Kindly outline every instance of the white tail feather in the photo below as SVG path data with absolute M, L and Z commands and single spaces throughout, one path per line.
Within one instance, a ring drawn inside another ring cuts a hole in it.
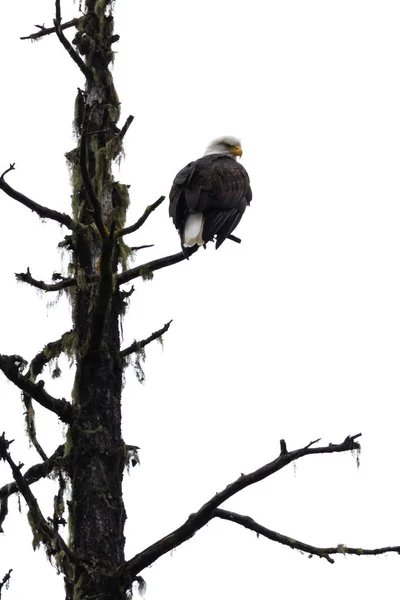
M 190 213 L 187 218 L 185 224 L 184 229 L 183 242 L 183 246 L 187 247 L 191 247 L 196 245 L 203 245 L 202 235 L 203 225 L 203 217 L 202 213 Z

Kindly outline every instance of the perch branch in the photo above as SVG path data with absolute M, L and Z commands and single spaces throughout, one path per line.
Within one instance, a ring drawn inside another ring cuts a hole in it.
M 351 450 L 360 450 L 360 445 L 356 440 L 361 434 L 349 436 L 340 444 L 332 444 L 315 448 L 310 446 L 316 442 L 313 442 L 302 448 L 289 452 L 281 452 L 275 460 L 246 475 L 242 475 L 235 481 L 227 486 L 223 491 L 218 493 L 202 506 L 197 512 L 192 514 L 182 526 L 156 542 L 125 563 L 120 569 L 120 573 L 124 580 L 125 584 L 130 584 L 142 570 L 148 567 L 161 556 L 169 552 L 192 537 L 212 519 L 217 508 L 224 502 L 247 487 L 265 479 L 301 457 L 313 454 L 323 454 L 339 452 L 345 452 Z
M 36 40 L 42 37 L 56 32 L 56 26 L 48 28 L 40 25 L 34 25 L 40 30 L 28 36 L 20 37 L 21 40 Z M 79 18 L 75 18 L 71 20 L 60 25 L 61 31 L 74 26 L 77 27 L 79 23 L 80 19 Z
M 144 274 L 152 272 L 169 266 L 180 262 L 188 258 L 198 250 L 199 246 L 194 246 L 194 247 L 185 249 L 185 252 L 180 252 L 176 254 L 154 260 L 134 268 L 128 270 L 117 276 L 117 284 L 121 285 L 141 276 Z
M 69 229 L 73 230 L 75 225 L 74 222 L 70 216 L 65 214 L 41 205 L 35 202 L 23 194 L 15 190 L 7 184 L 3 177 L 12 170 L 15 170 L 15 163 L 12 163 L 8 169 L 4 171 L 0 178 L 0 189 L 4 191 L 9 196 L 15 200 L 38 214 L 40 218 L 53 220 L 63 225 Z
M 135 341 L 129 346 L 120 352 L 121 359 L 125 357 L 132 353 L 139 352 L 143 348 L 155 340 L 160 339 L 163 334 L 167 332 L 172 322 L 172 320 L 167 323 L 160 329 L 153 333 L 145 339 L 140 341 Z
M 69 424 L 72 422 L 73 412 L 71 404 L 64 399 L 57 399 L 47 393 L 44 388 L 44 382 L 40 381 L 36 383 L 32 382 L 29 378 L 21 373 L 20 369 L 26 366 L 26 361 L 19 356 L 15 355 L 0 355 L 0 369 L 8 379 L 20 389 L 27 394 L 45 408 L 55 413 L 64 422 Z
M 369 555 L 378 555 L 390 552 L 395 552 L 400 554 L 400 546 L 389 547 L 385 547 L 374 549 L 350 548 L 342 544 L 340 544 L 335 547 L 319 547 L 310 545 L 281 534 L 265 527 L 259 524 L 250 517 L 221 509 L 216 509 L 213 516 L 219 518 L 236 523 L 256 533 L 271 540 L 308 554 L 317 556 L 325 559 L 333 565 L 334 561 L 331 554 L 348 554 L 360 556 Z
M 126 228 L 121 229 L 116 232 L 116 238 L 133 233 L 139 229 L 145 222 L 152 212 L 165 200 L 165 196 L 160 196 L 160 198 L 155 202 L 147 207 L 141 217 L 132 225 Z
M 17 280 L 31 285 L 36 288 L 41 290 L 47 292 L 59 291 L 72 286 L 76 285 L 76 278 L 65 278 L 58 282 L 50 284 L 48 284 L 40 280 L 37 280 L 32 277 L 29 268 L 28 268 L 26 273 L 15 273 Z
M 10 443 L 5 439 L 4 432 L 0 438 L 0 457 L 9 464 L 15 481 L 19 491 L 24 498 L 28 506 L 31 524 L 35 529 L 39 537 L 40 541 L 44 543 L 47 548 L 48 552 L 52 555 L 63 552 L 63 558 L 60 559 L 63 565 L 63 571 L 66 575 L 71 572 L 71 563 L 75 562 L 74 556 L 62 538 L 46 520 L 41 511 L 37 501 L 25 479 L 21 473 L 21 467 L 15 464 L 8 450 Z

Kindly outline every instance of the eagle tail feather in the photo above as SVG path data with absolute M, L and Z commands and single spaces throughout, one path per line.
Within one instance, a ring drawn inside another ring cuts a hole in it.
M 184 247 L 191 247 L 196 245 L 203 245 L 203 241 L 202 237 L 204 221 L 203 214 L 201 213 L 190 213 L 187 217 L 185 222 L 183 234 L 183 238 L 182 242 Z

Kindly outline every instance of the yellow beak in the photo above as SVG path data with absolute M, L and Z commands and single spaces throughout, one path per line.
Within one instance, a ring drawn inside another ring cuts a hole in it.
M 231 153 L 235 156 L 243 157 L 242 156 L 242 149 L 240 145 L 236 145 L 231 151 Z

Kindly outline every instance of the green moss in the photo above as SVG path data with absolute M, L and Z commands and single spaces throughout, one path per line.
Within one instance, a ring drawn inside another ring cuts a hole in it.
M 78 288 L 83 289 L 87 288 L 86 287 L 86 277 L 84 272 L 82 268 L 79 267 L 77 270 L 76 281 L 77 279 L 77 284 Z
M 74 111 L 73 130 L 76 137 L 79 138 L 83 121 L 84 109 L 84 99 L 82 94 L 78 93 L 75 100 Z
M 121 239 L 119 242 L 119 259 L 122 267 L 122 271 L 126 271 L 129 267 L 129 262 L 130 258 L 134 255 L 130 247 Z
M 35 550 L 39 547 L 41 542 L 42 542 L 42 537 L 38 530 L 38 527 L 33 515 L 31 511 L 29 510 L 27 515 L 28 521 L 32 531 L 33 536 L 32 543 L 33 549 Z
M 140 275 L 144 281 L 150 281 L 152 280 L 154 276 L 153 271 L 147 268 L 143 268 L 141 269 L 140 270 Z

